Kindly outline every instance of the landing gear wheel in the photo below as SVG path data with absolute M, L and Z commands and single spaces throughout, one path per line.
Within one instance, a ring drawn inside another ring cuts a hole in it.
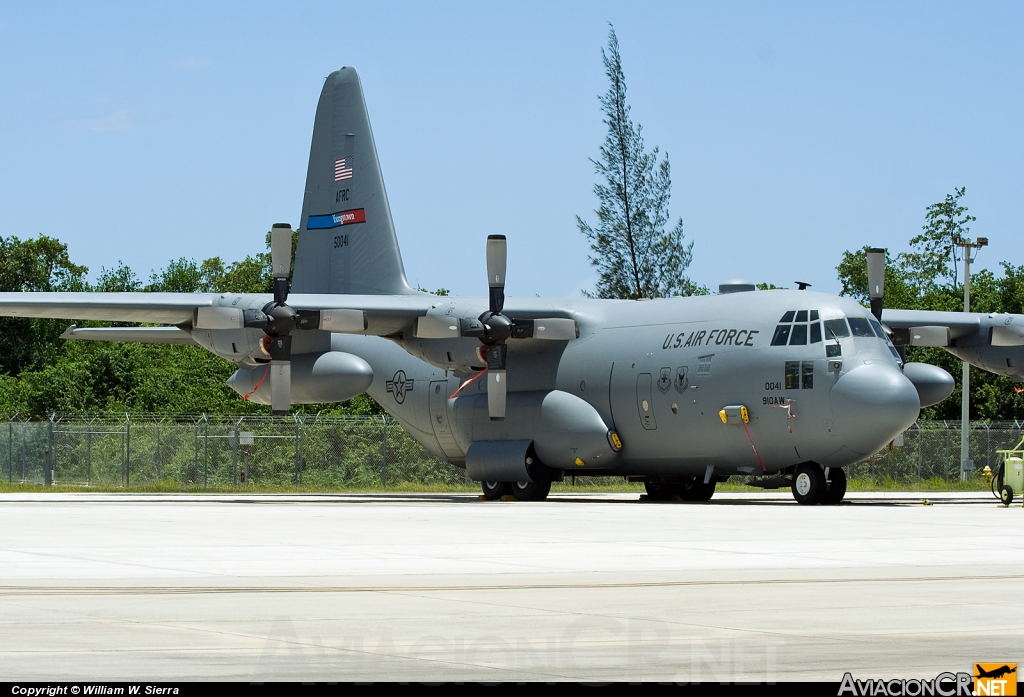
M 512 484 L 507 482 L 489 482 L 485 481 L 481 483 L 484 497 L 488 500 L 500 500 L 503 496 L 512 494 Z
M 660 478 L 647 478 L 644 483 L 648 500 L 659 501 L 666 501 L 671 500 L 672 496 L 676 493 L 673 483 L 668 482 Z
M 713 480 L 706 484 L 695 479 L 683 486 L 680 492 L 680 496 L 684 501 L 701 502 L 705 502 L 711 499 L 716 489 L 716 482 Z
M 1014 496 L 1014 492 L 1011 486 L 1005 484 L 1000 490 L 1000 500 L 1003 505 L 1008 507 L 1012 502 Z
M 825 493 L 827 484 L 821 467 L 815 464 L 804 464 L 797 467 L 792 479 L 792 492 L 796 501 L 803 505 L 813 505 L 819 502 Z
M 847 487 L 847 479 L 844 470 L 840 468 L 830 468 L 828 477 L 827 488 L 820 502 L 827 505 L 837 505 L 842 501 L 845 495 Z
M 532 482 L 514 482 L 510 484 L 511 492 L 518 501 L 541 501 L 546 499 L 550 491 L 551 485 L 551 472 L 546 466 L 540 465 L 534 465 L 530 473 L 533 480 Z

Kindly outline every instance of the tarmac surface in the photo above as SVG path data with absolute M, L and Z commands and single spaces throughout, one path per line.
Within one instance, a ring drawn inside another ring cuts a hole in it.
M 718 682 L 839 681 L 847 670 L 857 678 L 931 678 L 943 671 L 968 671 L 974 661 L 1024 663 L 1024 513 L 1019 500 L 1007 510 L 987 493 L 854 494 L 840 507 L 797 506 L 789 493 L 719 494 L 708 504 L 640 502 L 636 494 L 561 495 L 542 503 L 485 502 L 470 494 L 265 495 L 0 494 L 0 680 L 485 681 L 554 680 Z

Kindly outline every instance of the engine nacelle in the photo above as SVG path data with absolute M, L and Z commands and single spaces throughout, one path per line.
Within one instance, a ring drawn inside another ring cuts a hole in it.
M 941 368 L 928 364 L 911 362 L 905 364 L 903 370 L 904 375 L 912 382 L 917 390 L 922 408 L 934 405 L 944 400 L 953 392 L 955 385 L 953 377 L 946 371 Z
M 368 363 L 358 356 L 342 352 L 321 353 L 292 355 L 291 363 L 291 404 L 332 403 L 345 401 L 366 391 L 372 383 L 374 373 Z M 271 404 L 271 386 L 266 365 L 250 369 L 240 368 L 226 382 L 234 391 L 243 396 L 251 392 L 250 401 L 267 405 Z M 268 377 L 259 385 L 264 376 Z

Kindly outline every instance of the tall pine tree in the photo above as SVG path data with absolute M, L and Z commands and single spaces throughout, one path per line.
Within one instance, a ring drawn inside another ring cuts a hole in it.
M 668 231 L 671 189 L 670 166 L 667 153 L 659 163 L 659 148 L 646 152 L 641 127 L 632 123 L 626 97 L 626 87 L 617 37 L 612 27 L 607 52 L 602 48 L 602 57 L 610 89 L 599 98 L 608 132 L 600 151 L 600 158 L 592 161 L 601 180 L 593 188 L 600 202 L 596 212 L 598 222 L 594 227 L 577 215 L 578 229 L 588 238 L 592 252 L 589 262 L 599 270 L 599 278 L 591 297 L 635 299 L 697 294 L 706 290 L 695 286 L 684 273 L 692 261 L 692 242 L 684 245 L 683 222 L 680 217 L 672 229 Z

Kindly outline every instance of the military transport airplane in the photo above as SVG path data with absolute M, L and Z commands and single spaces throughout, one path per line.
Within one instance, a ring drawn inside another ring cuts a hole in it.
M 230 387 L 284 413 L 295 403 L 340 402 L 367 390 L 411 435 L 433 453 L 465 468 L 490 499 L 509 494 L 526 501 L 546 498 L 552 481 L 572 476 L 616 475 L 644 482 L 651 499 L 709 500 L 717 484 L 732 475 L 760 475 L 762 482 L 788 483 L 800 504 L 839 503 L 847 486 L 843 468 L 878 451 L 915 421 L 921 407 L 941 401 L 952 391 L 952 377 L 935 366 L 903 362 L 878 320 L 854 300 L 806 290 L 757 291 L 743 281 L 723 284 L 718 295 L 645 301 L 505 298 L 506 239 L 492 235 L 486 242 L 487 297 L 440 297 L 413 290 L 407 283 L 358 75 L 351 67 L 329 75 L 317 105 L 292 281 L 290 225 L 275 225 L 271 232 L 274 294 L 89 293 L 0 293 L 0 315 L 165 324 L 157 327 L 69 328 L 64 337 L 74 339 L 196 344 L 238 365 Z

